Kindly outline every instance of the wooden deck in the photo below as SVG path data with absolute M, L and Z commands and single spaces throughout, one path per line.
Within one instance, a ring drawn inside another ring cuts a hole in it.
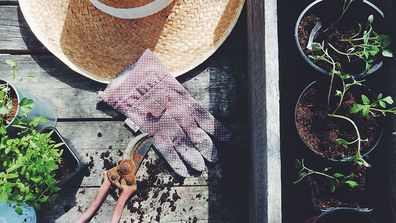
M 150 151 L 138 173 L 138 192 L 130 201 L 124 211 L 121 222 L 247 222 L 249 211 L 248 207 L 249 187 L 249 138 L 246 85 L 247 81 L 246 68 L 246 13 L 244 12 L 232 34 L 221 48 L 203 64 L 179 79 L 192 95 L 196 99 L 234 132 L 233 142 L 227 144 L 219 145 L 220 159 L 218 163 L 212 164 L 202 173 L 193 173 L 197 176 L 180 179 L 171 174 L 167 165 L 159 158 L 154 150 Z M 120 155 L 133 135 L 123 125 L 124 117 L 102 103 L 97 95 L 97 91 L 105 88 L 105 85 L 94 82 L 72 71 L 47 51 L 34 36 L 27 25 L 20 11 L 16 0 L 0 0 L 0 77 L 11 80 L 14 84 L 27 90 L 37 96 L 49 100 L 56 106 L 58 113 L 58 130 L 77 150 L 88 166 L 81 174 L 63 188 L 58 199 L 38 213 L 41 222 L 74 222 L 90 203 L 101 183 L 101 175 L 105 167 L 120 160 Z M 116 193 L 111 194 L 91 222 L 107 222 L 110 217 L 117 198 Z M 19 68 L 15 79 L 10 78 L 11 69 L 2 61 L 13 58 L 18 64 Z M 28 78 L 31 74 L 35 79 Z

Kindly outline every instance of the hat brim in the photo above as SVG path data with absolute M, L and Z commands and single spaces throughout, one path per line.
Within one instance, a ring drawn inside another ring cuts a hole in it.
M 200 64 L 216 51 L 225 40 L 235 25 L 240 14 L 245 0 L 192 0 L 188 1 L 176 0 L 164 10 L 151 16 L 139 19 L 126 20 L 113 17 L 98 10 L 87 0 L 53 0 L 49 1 L 19 0 L 21 10 L 32 31 L 47 49 L 73 70 L 93 80 L 107 84 L 122 69 L 137 60 L 146 48 L 154 51 L 171 74 L 176 77 L 182 75 Z

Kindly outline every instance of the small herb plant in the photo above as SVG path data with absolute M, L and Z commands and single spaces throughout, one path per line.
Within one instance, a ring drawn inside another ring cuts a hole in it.
M 19 214 L 22 214 L 21 205 L 28 204 L 40 210 L 42 204 L 53 201 L 56 197 L 55 193 L 60 189 L 56 186 L 58 182 L 55 178 L 55 173 L 61 161 L 61 156 L 63 151 L 59 149 L 62 144 L 56 144 L 51 138 L 51 133 L 40 133 L 34 129 L 39 124 L 48 121 L 42 117 L 38 117 L 32 120 L 28 120 L 21 117 L 13 127 L 21 129 L 15 137 L 11 137 L 4 133 L 0 133 L 0 201 L 6 203 L 13 203 L 15 211 Z M 30 114 L 33 102 L 25 100 L 21 100 L 27 104 L 19 106 L 23 109 L 25 115 Z
M 388 108 L 388 107 L 394 103 L 393 99 L 389 96 L 385 97 L 384 98 L 382 93 L 380 93 L 376 98 L 374 101 L 370 101 L 370 99 L 365 95 L 361 95 L 362 103 L 363 104 L 355 104 L 351 107 L 350 112 L 351 113 L 357 113 L 361 112 L 363 116 L 367 117 L 370 114 L 375 117 L 380 116 L 386 116 L 387 113 L 394 114 L 396 114 L 396 107 Z
M 350 148 L 348 147 L 356 144 L 357 148 L 356 154 L 348 159 L 349 161 L 354 162 L 361 166 L 370 167 L 370 164 L 365 160 L 361 154 L 361 143 L 369 140 L 365 139 L 361 139 L 360 132 L 354 121 L 347 117 L 346 116 L 337 114 L 337 112 L 341 105 L 344 99 L 346 92 L 352 87 L 357 85 L 361 86 L 365 80 L 356 81 L 350 74 L 343 73 L 340 71 L 341 65 L 332 58 L 329 53 L 323 42 L 322 44 L 316 43 L 312 43 L 312 50 L 318 53 L 314 56 L 310 55 L 311 60 L 316 62 L 321 61 L 330 64 L 332 68 L 331 72 L 331 76 L 330 85 L 328 93 L 327 104 L 328 108 L 330 108 L 330 102 L 332 95 L 333 90 L 334 78 L 337 77 L 341 80 L 342 86 L 342 90 L 335 90 L 335 94 L 339 99 L 336 108 L 327 115 L 334 118 L 341 119 L 348 122 L 353 126 L 356 133 L 356 139 L 352 141 L 348 141 L 339 137 L 336 142 L 346 148 Z
M 349 43 L 348 44 L 352 47 L 347 50 L 347 52 L 343 52 L 335 47 L 329 43 L 329 45 L 335 52 L 339 54 L 347 57 L 349 62 L 355 58 L 363 60 L 365 63 L 365 72 L 369 71 L 372 67 L 375 60 L 379 55 L 386 57 L 393 57 L 393 53 L 389 48 L 391 44 L 391 40 L 389 36 L 376 33 L 373 29 L 372 24 L 374 19 L 373 15 L 369 15 L 367 23 L 363 29 L 361 24 L 359 24 L 359 31 L 355 34 L 350 37 L 345 39 L 341 39 L 340 41 Z
M 336 189 L 343 185 L 345 185 L 351 188 L 355 188 L 359 185 L 357 181 L 356 182 L 356 177 L 357 176 L 352 173 L 347 175 L 337 172 L 332 173 L 329 173 L 330 167 L 324 168 L 324 170 L 322 171 L 317 171 L 309 168 L 304 165 L 304 161 L 303 158 L 300 162 L 300 160 L 296 160 L 295 166 L 298 171 L 298 179 L 293 183 L 295 184 L 300 182 L 307 177 L 313 175 L 321 176 L 326 178 L 329 180 L 330 184 L 330 192 L 335 193 Z

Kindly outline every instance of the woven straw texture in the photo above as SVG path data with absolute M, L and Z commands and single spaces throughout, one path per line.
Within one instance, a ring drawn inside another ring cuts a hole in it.
M 151 16 L 139 19 L 129 20 L 119 19 L 102 12 L 94 7 L 88 0 L 19 0 L 22 12 L 31 29 L 44 46 L 72 69 L 81 74 L 99 82 L 107 83 L 121 70 L 138 59 L 143 52 L 148 48 L 155 52 L 170 73 L 174 76 L 178 76 L 196 67 L 209 57 L 222 43 L 232 30 L 240 14 L 245 0 L 176 0 L 162 11 Z M 117 8 L 142 6 L 154 0 L 103 0 L 102 2 Z

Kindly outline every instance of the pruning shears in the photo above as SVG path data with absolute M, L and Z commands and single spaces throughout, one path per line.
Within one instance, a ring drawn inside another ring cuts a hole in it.
M 118 165 L 109 170 L 105 171 L 103 175 L 104 181 L 96 196 L 86 211 L 81 216 L 77 223 L 81 223 L 88 222 L 96 212 L 107 196 L 112 185 L 116 185 L 121 191 L 110 223 L 117 223 L 120 219 L 125 205 L 129 198 L 134 194 L 137 189 L 136 174 L 140 166 L 142 161 L 153 144 L 155 142 L 151 134 L 144 133 L 131 140 L 124 153 L 122 161 L 120 161 Z

